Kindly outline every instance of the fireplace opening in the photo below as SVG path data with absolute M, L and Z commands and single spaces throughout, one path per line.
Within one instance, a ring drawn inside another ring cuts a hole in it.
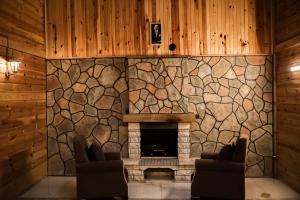
M 175 178 L 175 174 L 174 170 L 166 168 L 149 168 L 144 171 L 144 179 L 159 180 L 174 180 Z
M 178 155 L 177 149 L 178 139 L 178 124 L 176 123 L 141 123 L 140 129 L 141 133 L 141 156 L 144 157 L 177 157 Z

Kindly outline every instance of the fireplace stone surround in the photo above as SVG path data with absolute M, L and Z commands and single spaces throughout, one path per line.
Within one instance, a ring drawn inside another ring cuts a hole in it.
M 123 120 L 128 122 L 128 138 L 129 158 L 125 160 L 125 165 L 128 171 L 128 176 L 130 181 L 144 181 L 144 171 L 150 168 L 168 168 L 174 170 L 175 181 L 191 181 L 191 176 L 193 172 L 194 168 L 194 159 L 190 157 L 190 123 L 195 119 L 194 115 L 188 114 L 150 114 L 142 115 L 136 114 L 130 115 L 130 114 L 124 116 Z M 140 122 L 178 122 L 178 142 L 177 146 L 178 150 L 178 154 L 177 158 L 159 157 L 161 158 L 145 158 L 141 156 L 141 129 Z
M 104 151 L 114 151 L 121 152 L 123 158 L 128 158 L 128 130 L 127 123 L 123 121 L 123 114 L 137 114 L 140 119 L 142 114 L 162 114 L 191 113 L 200 117 L 190 124 L 190 151 L 191 157 L 199 157 L 202 151 L 217 152 L 226 144 L 234 142 L 241 132 L 250 136 L 250 140 L 247 152 L 246 177 L 253 177 L 272 176 L 273 129 L 272 90 L 272 55 L 238 55 L 236 56 L 170 56 L 115 58 L 67 59 L 57 60 L 47 60 L 47 108 L 48 150 L 48 175 L 54 175 L 75 176 L 74 150 L 72 144 L 72 138 L 77 134 L 84 135 L 89 144 L 96 140 L 101 144 Z M 141 160 L 143 165 L 147 165 L 148 161 Z M 165 163 L 174 163 L 178 161 L 169 161 Z

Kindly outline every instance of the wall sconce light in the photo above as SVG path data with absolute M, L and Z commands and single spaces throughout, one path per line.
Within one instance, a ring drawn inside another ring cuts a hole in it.
M 289 69 L 293 72 L 298 71 L 300 70 L 300 65 L 297 65 L 292 67 Z
M 17 73 L 19 69 L 20 65 L 20 62 L 19 62 L 15 60 L 14 60 L 7 62 L 4 58 L 0 57 L 0 67 L 2 72 L 4 72 L 6 79 L 10 79 L 9 78 L 13 73 L 13 75 Z

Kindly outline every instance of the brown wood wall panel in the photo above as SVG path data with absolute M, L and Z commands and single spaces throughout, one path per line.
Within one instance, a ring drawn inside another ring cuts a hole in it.
M 287 0 L 283 1 L 277 0 L 275 8 L 275 25 L 276 73 L 276 97 L 277 117 L 276 121 L 277 129 L 276 133 L 277 137 L 277 150 L 278 158 L 277 169 L 278 177 L 285 182 L 298 191 L 300 191 L 300 148 L 299 144 L 300 140 L 300 130 L 299 126 L 300 120 L 300 72 L 291 72 L 290 69 L 293 65 L 300 64 L 300 18 L 300 1 L 296 0 Z
M 0 0 L 0 39 L 0 45 L 9 45 L 10 48 L 17 49 L 21 50 L 28 53 L 42 57 L 45 57 L 45 48 L 44 7 L 44 0 L 21 1 L 15 0 Z
M 300 1 L 298 0 L 287 0 L 281 1 L 277 0 L 276 2 L 276 6 L 275 15 L 277 16 L 276 21 L 275 31 L 276 33 L 276 44 L 278 44 L 299 35 L 300 31 L 300 17 L 299 13 Z
M 46 131 L 46 117 L 45 110 L 46 106 L 45 83 L 46 76 L 45 69 L 45 40 L 44 17 L 44 0 L 26 0 L 22 1 L 14 0 L 0 0 L 0 55 L 8 60 L 14 58 L 21 61 L 20 71 L 15 75 L 12 75 L 9 79 L 5 79 L 2 69 L 0 73 L 0 176 L 0 199 L 13 199 L 19 194 L 48 174 L 47 173 Z
M 48 0 L 46 4 L 47 10 L 46 28 L 47 38 L 47 58 L 93 57 L 110 56 L 165 55 L 179 54 L 184 55 L 205 55 L 228 54 L 267 54 L 272 53 L 271 20 L 272 0 L 266 0 L 153 0 L 58 0 Z M 160 21 L 163 26 L 163 43 L 159 46 L 150 46 L 149 30 L 151 21 Z M 173 42 L 178 46 L 175 52 L 168 51 L 168 46 Z

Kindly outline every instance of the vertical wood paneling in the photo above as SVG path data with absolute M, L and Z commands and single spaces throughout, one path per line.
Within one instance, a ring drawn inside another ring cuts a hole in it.
M 271 53 L 271 0 L 162 0 L 109 0 L 93 0 L 89 1 L 81 0 L 52 0 L 47 2 L 47 43 L 47 58 L 83 57 L 114 56 L 149 55 L 170 55 L 174 54 L 191 55 L 242 54 L 252 54 Z M 150 34 L 149 25 L 150 21 L 160 21 L 163 26 L 163 43 L 159 46 L 150 46 Z M 178 46 L 175 52 L 169 51 L 168 47 L 173 42 Z
M 146 30 L 144 31 L 149 32 L 150 30 L 150 21 L 152 21 L 152 1 L 147 1 L 145 6 L 145 10 L 146 24 L 146 28 L 145 26 Z M 145 44 L 147 45 L 146 48 L 146 54 L 150 55 L 153 54 L 153 48 L 149 45 L 151 44 Z M 150 36 L 148 33 L 146 36 L 146 41 L 149 41 L 150 40 Z M 128 48 L 132 49 L 129 47 L 128 47 Z M 129 26 L 130 28 L 130 25 Z
M 98 12 L 98 1 L 96 0 L 86 1 L 86 11 L 87 9 L 86 16 L 86 25 L 87 49 L 87 57 L 97 54 L 97 26 L 94 25 L 97 24 Z
M 21 61 L 20 71 L 15 75 L 12 75 L 9 80 L 5 79 L 3 71 L 0 72 L 0 199 L 13 199 L 47 174 L 46 129 L 46 118 L 45 109 L 46 105 L 45 88 L 45 47 L 44 14 L 44 0 L 23 1 L 13 0 L 0 0 L 0 55 L 8 60 L 13 58 Z M 67 45 L 64 34 L 59 36 L 59 44 Z M 59 55 L 68 55 L 63 46 L 59 51 Z M 53 37 L 54 32 L 49 33 Z
M 277 120 L 276 124 L 277 128 L 277 150 L 278 160 L 277 169 L 278 177 L 295 189 L 300 193 L 300 148 L 299 144 L 300 140 L 300 130 L 299 126 L 300 120 L 300 72 L 291 72 L 290 68 L 295 65 L 300 65 L 300 30 L 299 26 L 300 14 L 300 1 L 296 0 L 289 0 L 283 1 L 277 0 L 275 7 L 275 30 L 276 76 L 277 87 L 276 88 Z

